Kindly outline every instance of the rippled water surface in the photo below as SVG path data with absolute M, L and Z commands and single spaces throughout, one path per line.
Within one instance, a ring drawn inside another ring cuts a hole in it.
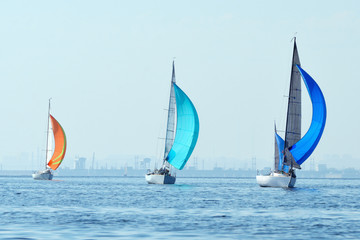
M 35 181 L 30 177 L 0 177 L 0 209 L 1 213 L 0 224 L 0 239 L 150 239 L 297 239 L 360 239 L 360 179 L 298 179 L 295 189 L 260 188 L 254 179 L 218 178 L 178 178 L 176 185 L 148 185 L 143 178 L 101 177 L 59 177 L 52 181 Z

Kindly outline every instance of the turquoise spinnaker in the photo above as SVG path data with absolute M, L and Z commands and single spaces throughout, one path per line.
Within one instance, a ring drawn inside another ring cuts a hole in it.
M 296 65 L 300 72 L 307 88 L 307 90 L 310 96 L 313 108 L 312 115 L 312 121 L 310 126 L 307 132 L 299 141 L 289 148 L 290 151 L 296 162 L 300 165 L 309 157 L 316 147 L 322 135 L 325 126 L 326 120 L 326 105 L 324 97 L 319 87 L 309 74 L 304 71 L 301 67 Z
M 179 170 L 183 169 L 185 165 L 190 157 L 195 147 L 198 138 L 199 130 L 199 121 L 198 117 L 197 112 L 193 104 L 186 94 L 173 82 L 175 91 L 176 101 L 177 119 L 175 139 L 171 149 L 166 160 L 173 166 Z

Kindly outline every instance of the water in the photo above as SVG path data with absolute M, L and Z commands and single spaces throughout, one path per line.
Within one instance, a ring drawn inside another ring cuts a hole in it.
M 311 239 L 360 239 L 360 179 L 347 180 L 343 179 L 298 179 L 296 188 L 292 189 L 260 188 L 254 179 L 214 178 L 178 178 L 176 185 L 148 185 L 143 178 L 101 177 L 58 177 L 53 181 L 35 181 L 28 177 L 0 177 L 0 209 L 1 213 L 0 224 L 0 239 L 185 239 Z

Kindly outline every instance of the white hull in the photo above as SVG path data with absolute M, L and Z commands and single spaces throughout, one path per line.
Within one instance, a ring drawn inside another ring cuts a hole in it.
M 146 174 L 145 177 L 146 181 L 150 184 L 174 184 L 176 180 L 176 177 L 167 175 L 153 174 Z
M 269 175 L 257 175 L 256 178 L 258 184 L 262 187 L 276 187 L 289 188 L 293 188 L 296 182 L 296 176 L 293 176 L 293 174 L 289 175 L 288 174 L 276 173 L 273 172 Z
M 42 170 L 44 171 L 39 171 L 37 172 L 32 174 L 33 179 L 36 180 L 52 180 L 53 176 L 53 175 L 50 170 Z

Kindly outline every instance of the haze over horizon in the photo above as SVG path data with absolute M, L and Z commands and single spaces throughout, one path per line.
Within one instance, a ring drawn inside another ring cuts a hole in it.
M 286 112 L 286 97 L 288 93 L 293 42 L 290 41 L 296 35 L 301 64 L 319 85 L 323 92 L 327 105 L 327 121 L 322 139 L 310 158 L 318 162 L 341 168 L 352 167 L 359 169 L 358 136 L 360 132 L 360 114 L 357 109 L 359 82 L 356 57 L 360 51 L 359 43 L 360 37 L 360 1 L 304 1 L 300 4 L 286 1 L 269 2 L 264 0 L 253 2 L 229 1 L 140 1 L 124 2 L 112 0 L 104 1 L 41 1 L 0 1 L 0 77 L 2 84 L 0 98 L 0 111 L 4 114 L 0 121 L 0 163 L 4 169 L 10 168 L 29 169 L 37 163 L 29 163 L 32 153 L 35 159 L 45 148 L 45 136 L 48 99 L 52 98 L 52 114 L 61 124 L 66 132 L 68 145 L 64 166 L 72 165 L 75 156 L 84 156 L 90 159 L 94 151 L 103 165 L 110 156 L 146 156 L 154 158 L 161 158 L 166 125 L 166 110 L 168 103 L 172 61 L 175 56 L 175 63 L 177 84 L 190 98 L 196 107 L 200 121 L 200 130 L 198 142 L 188 164 L 192 166 L 194 157 L 221 166 L 217 159 L 228 159 L 225 167 L 240 166 L 251 166 L 251 158 L 256 157 L 259 168 L 272 165 L 274 148 L 274 120 L 280 130 L 284 128 Z M 311 118 L 311 104 L 304 86 L 303 91 L 303 135 L 308 128 Z

